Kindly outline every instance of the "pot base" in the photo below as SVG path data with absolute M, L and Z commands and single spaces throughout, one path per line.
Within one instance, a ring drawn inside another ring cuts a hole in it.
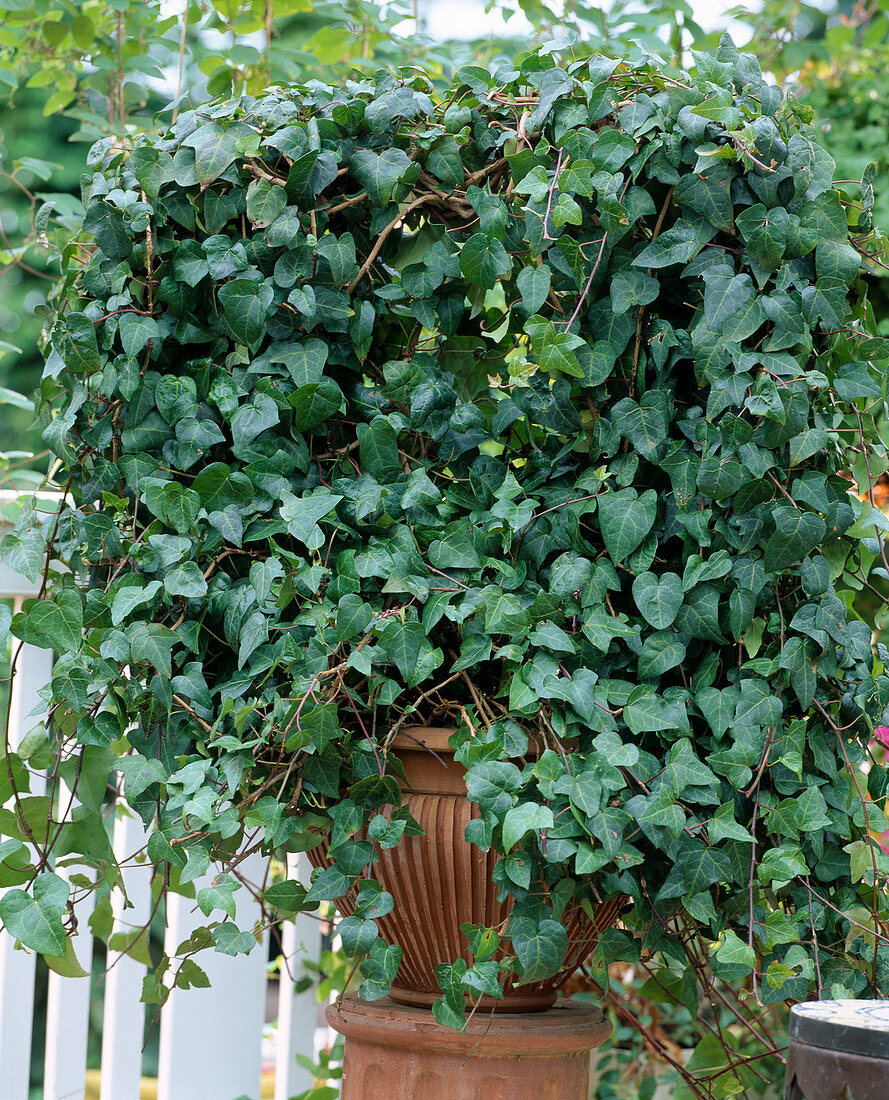
M 566 1001 L 544 1012 L 507 1015 L 475 1014 L 462 1033 L 437 1024 L 428 1010 L 400 1005 L 387 998 L 369 1004 L 348 996 L 326 1009 L 329 1024 L 346 1037 L 341 1100 L 483 1100 L 586 1100 L 589 1091 L 590 1051 L 606 1041 L 612 1030 L 597 1006 Z
M 557 995 L 554 991 L 548 990 L 533 992 L 524 995 L 514 988 L 502 1000 L 484 994 L 479 1000 L 466 998 L 467 1009 L 471 1010 L 474 1003 L 477 1014 L 502 1013 L 539 1013 L 544 1012 L 555 1004 Z M 433 1003 L 441 997 L 441 992 L 415 990 L 393 986 L 390 993 L 390 999 L 398 1004 L 427 1009 L 431 1009 Z

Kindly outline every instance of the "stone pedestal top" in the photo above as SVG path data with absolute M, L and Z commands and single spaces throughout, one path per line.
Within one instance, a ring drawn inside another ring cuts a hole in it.
M 370 1004 L 348 996 L 327 1008 L 328 1023 L 346 1037 L 342 1100 L 493 1100 L 587 1100 L 591 1050 L 605 1042 L 612 1029 L 597 1006 L 567 1000 L 543 1012 L 494 1015 L 490 1012 L 476 1012 L 462 1032 L 439 1025 L 429 1009 L 400 1005 L 387 998 Z

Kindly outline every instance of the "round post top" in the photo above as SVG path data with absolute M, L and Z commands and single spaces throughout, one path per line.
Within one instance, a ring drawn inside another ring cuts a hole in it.
M 831 1050 L 848 1052 L 875 1058 L 889 1059 L 889 1001 L 857 1000 L 808 1001 L 793 1006 L 790 1016 L 789 1035 L 791 1040 Z

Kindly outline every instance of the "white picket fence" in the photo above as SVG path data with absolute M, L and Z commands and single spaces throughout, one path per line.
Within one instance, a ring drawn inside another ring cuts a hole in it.
M 231 957 L 206 949 L 195 960 L 210 978 L 210 988 L 174 989 L 160 1013 L 158 1100 L 260 1100 L 263 1034 L 267 993 L 267 942 L 245 955 Z M 279 974 L 274 1099 L 286 1100 L 311 1086 L 312 1074 L 295 1063 L 297 1053 L 312 1057 L 327 1031 L 316 1029 L 317 1008 L 314 990 L 296 993 L 293 981 L 302 975 L 301 960 L 320 958 L 320 926 L 316 916 L 305 915 L 284 926 L 282 948 L 286 962 Z M 157 1008 L 140 1003 L 145 966 L 129 956 L 108 952 L 102 1001 L 101 1100 L 139 1100 L 145 1013 Z M 83 1100 L 85 1093 L 88 1025 L 91 1011 L 91 979 L 62 977 L 50 971 L 48 982 L 43 1100 Z M 32 1052 L 36 959 L 32 952 L 15 948 L 12 937 L 0 931 L 0 1100 L 27 1100 Z M 51 679 L 52 653 L 15 640 L 12 653 L 21 645 L 11 691 L 9 724 L 11 749 L 42 721 L 39 691 Z M 130 864 L 125 873 L 127 894 L 134 907 L 122 912 L 119 898 L 113 915 L 121 931 L 147 922 L 151 911 L 150 880 L 152 867 Z M 193 900 L 170 893 L 166 905 L 165 952 L 174 956 L 177 946 L 206 921 Z M 144 846 L 142 821 L 134 814 L 123 814 L 114 823 L 113 848 L 121 860 Z M 38 593 L 34 584 L 0 563 L 0 600 L 12 600 L 15 608 Z M 87 911 L 78 912 L 77 956 L 82 967 L 89 973 L 93 947 Z M 238 894 L 238 925 L 249 928 L 259 916 L 259 906 L 243 888 Z M 289 872 L 306 882 L 309 871 L 305 857 L 293 857 Z M 264 871 L 259 855 L 253 858 L 251 879 L 260 881 Z M 2 491 L 0 504 L 12 496 Z

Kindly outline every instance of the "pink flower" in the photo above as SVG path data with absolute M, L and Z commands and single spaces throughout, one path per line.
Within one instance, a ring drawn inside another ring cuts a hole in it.
M 875 728 L 874 733 L 874 740 L 879 744 L 885 748 L 889 748 L 889 726 L 880 726 Z
M 883 852 L 889 854 L 889 829 L 883 832 L 878 834 L 873 833 L 871 834 Z

